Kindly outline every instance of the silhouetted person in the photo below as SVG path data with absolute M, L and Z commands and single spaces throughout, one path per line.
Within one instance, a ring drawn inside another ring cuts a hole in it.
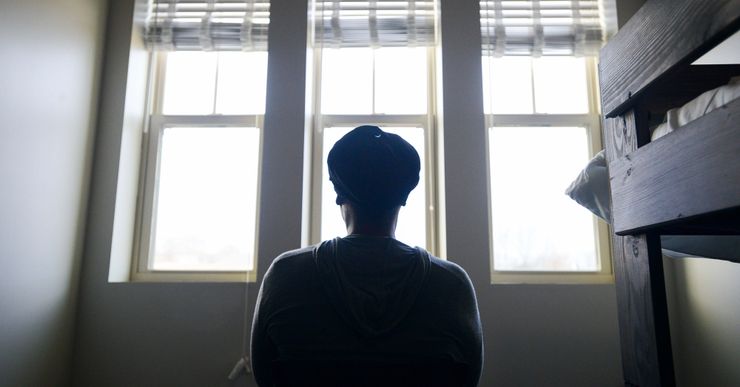
M 284 253 L 275 260 L 266 273 L 261 287 L 253 322 L 251 356 L 255 378 L 260 386 L 425 386 L 476 386 L 480 376 L 483 353 L 480 319 L 473 287 L 465 271 L 455 264 L 432 256 L 423 249 L 410 247 L 393 238 L 399 211 L 419 180 L 420 160 L 413 147 L 397 135 L 387 133 L 374 126 L 361 126 L 351 131 L 335 144 L 328 156 L 328 167 L 349 236 L 322 242 L 318 245 Z

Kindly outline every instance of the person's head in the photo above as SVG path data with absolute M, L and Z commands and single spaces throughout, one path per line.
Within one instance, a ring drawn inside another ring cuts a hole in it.
M 394 226 L 400 207 L 405 205 L 409 194 L 419 182 L 420 160 L 418 153 L 410 144 L 397 135 L 385 132 L 376 126 L 365 125 L 354 129 L 337 141 L 329 153 L 327 161 L 330 179 L 337 195 L 336 203 L 341 206 L 348 228 L 351 222 L 366 224 L 384 224 L 392 221 Z

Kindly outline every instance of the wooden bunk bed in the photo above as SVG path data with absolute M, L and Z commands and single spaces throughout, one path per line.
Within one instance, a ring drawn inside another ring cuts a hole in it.
M 680 106 L 703 92 L 726 83 L 733 77 L 740 75 L 740 65 L 691 65 L 695 60 L 740 29 L 740 0 L 649 0 L 601 51 L 599 68 L 604 117 L 603 130 L 609 172 L 614 232 L 612 243 L 619 313 L 619 324 L 625 385 L 641 386 L 673 386 L 675 381 L 659 235 L 740 235 L 740 98 L 702 117 L 651 143 L 649 125 L 669 109 Z

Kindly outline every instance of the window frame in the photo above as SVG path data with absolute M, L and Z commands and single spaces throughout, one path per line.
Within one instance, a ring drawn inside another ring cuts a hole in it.
M 313 103 L 313 117 L 310 127 L 311 158 L 310 175 L 310 199 L 308 241 L 312 244 L 321 242 L 323 169 L 327 167 L 323 155 L 324 129 L 334 127 L 354 127 L 367 124 L 377 125 L 383 128 L 396 128 L 411 127 L 420 128 L 424 131 L 425 151 L 424 159 L 426 171 L 424 184 L 426 189 L 425 201 L 426 233 L 427 246 L 421 246 L 433 254 L 439 254 L 441 244 L 439 240 L 440 230 L 439 218 L 440 212 L 437 174 L 440 160 L 436 160 L 438 136 L 436 126 L 436 48 L 432 46 L 426 47 L 427 79 L 427 113 L 420 114 L 321 114 L 321 105 L 322 47 L 313 47 L 313 92 L 311 96 Z M 375 84 L 373 80 L 373 111 L 374 111 Z
M 593 57 L 585 57 L 588 110 L 585 114 L 549 114 L 545 113 L 519 114 L 503 114 L 485 113 L 486 158 L 489 241 L 491 245 L 489 249 L 490 279 L 492 284 L 614 284 L 614 273 L 611 255 L 611 232 L 608 224 L 592 214 L 594 228 L 594 239 L 601 270 L 595 271 L 528 271 L 496 270 L 494 265 L 492 195 L 491 189 L 490 150 L 490 132 L 495 127 L 586 127 L 589 147 L 589 157 L 592 157 L 602 149 L 601 126 L 597 72 L 597 59 Z
M 211 114 L 203 115 L 166 115 L 162 113 L 165 74 L 166 70 L 167 52 L 150 52 L 150 66 L 147 96 L 147 119 L 143 129 L 141 159 L 138 189 L 133 252 L 134 256 L 131 262 L 131 282 L 167 282 L 182 281 L 205 282 L 257 282 L 257 260 L 260 208 L 260 192 L 264 130 L 264 114 L 240 115 Z M 165 129 L 176 127 L 250 127 L 257 128 L 259 134 L 257 176 L 257 191 L 254 244 L 254 250 L 252 254 L 253 266 L 251 270 L 240 271 L 178 270 L 151 270 L 151 264 L 154 242 L 153 227 L 156 221 L 156 197 L 159 179 L 162 135 Z

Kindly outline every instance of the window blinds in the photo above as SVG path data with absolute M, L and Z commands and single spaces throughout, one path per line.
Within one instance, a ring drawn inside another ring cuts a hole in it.
M 269 20 L 269 0 L 150 0 L 144 23 L 144 39 L 149 48 L 161 50 L 233 51 L 265 51 L 267 47 L 267 35 Z
M 616 14 L 613 0 L 484 0 L 480 4 L 482 43 L 484 55 L 500 57 L 507 55 L 532 56 L 555 55 L 572 55 L 579 56 L 596 55 L 603 44 L 616 30 Z
M 377 0 L 372 1 L 344 0 L 315 0 L 315 40 L 317 45 L 333 47 L 365 47 L 422 46 L 434 45 L 435 40 L 435 0 L 417 0 L 399 1 Z

